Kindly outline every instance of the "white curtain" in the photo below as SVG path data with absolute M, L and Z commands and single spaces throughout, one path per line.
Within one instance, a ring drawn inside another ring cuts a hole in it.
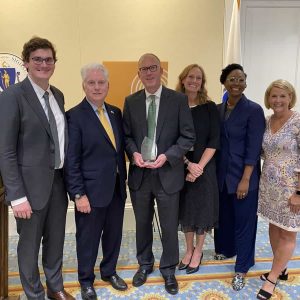
M 242 64 L 241 55 L 241 38 L 240 33 L 241 35 L 240 24 L 240 5 L 241 0 L 225 0 L 225 6 L 224 29 L 224 48 L 223 65 L 226 66 L 231 63 L 237 63 Z

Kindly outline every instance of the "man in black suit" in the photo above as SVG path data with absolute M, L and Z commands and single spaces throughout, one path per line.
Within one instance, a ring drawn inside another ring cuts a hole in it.
M 126 151 L 131 163 L 129 171 L 129 185 L 131 198 L 136 220 L 136 236 L 137 256 L 139 268 L 133 279 L 133 285 L 137 287 L 145 283 L 148 275 L 153 271 L 154 259 L 152 248 L 153 237 L 152 230 L 152 225 L 154 210 L 154 198 L 156 199 L 162 233 L 162 241 L 163 251 L 160 263 L 160 271 L 165 281 L 166 292 L 175 295 L 178 291 L 178 285 L 174 275 L 179 256 L 177 231 L 178 223 L 179 192 L 182 188 L 184 183 L 184 169 L 183 156 L 192 146 L 195 140 L 193 123 L 191 114 L 186 96 L 169 89 L 161 85 L 161 78 L 163 71 L 158 57 L 153 54 L 144 54 L 138 61 L 138 76 L 144 85 L 145 89 L 127 97 L 124 106 L 124 126 Z M 157 145 L 157 156 L 154 162 L 150 163 L 144 161 L 141 152 L 141 146 L 145 137 L 151 135 Z M 153 123 L 149 124 L 150 106 L 154 110 L 154 129 L 149 130 Z
M 84 66 L 81 71 L 84 92 L 86 96 L 81 103 L 66 113 L 69 127 L 69 144 L 65 168 L 67 189 L 71 199 L 75 200 L 76 208 L 75 212 L 77 253 L 78 261 L 78 277 L 81 287 L 81 295 L 84 300 L 98 299 L 93 286 L 95 278 L 94 269 L 98 251 L 100 239 L 102 244 L 103 258 L 100 264 L 101 279 L 105 281 L 109 281 L 114 288 L 122 291 L 128 289 L 125 281 L 116 274 L 116 266 L 121 245 L 123 218 L 126 196 L 126 171 L 124 145 L 124 137 L 122 125 L 122 117 L 120 109 L 105 102 L 109 87 L 108 73 L 103 65 L 96 63 Z
M 29 75 L 25 80 L 6 89 L 0 95 L 0 168 L 4 183 L 7 203 L 11 205 L 17 224 L 17 230 L 19 235 L 18 250 L 18 260 L 21 282 L 27 298 L 44 300 L 45 292 L 40 280 L 38 265 L 38 256 L 41 240 L 42 242 L 42 263 L 46 279 L 47 295 L 49 299 L 75 299 L 64 291 L 62 273 L 62 263 L 66 214 L 68 203 L 67 196 L 63 180 L 62 171 L 67 140 L 64 110 L 64 97 L 60 90 L 49 84 L 49 80 L 54 72 L 56 59 L 56 52 L 51 42 L 46 39 L 34 37 L 24 45 L 22 54 L 24 65 L 27 69 Z

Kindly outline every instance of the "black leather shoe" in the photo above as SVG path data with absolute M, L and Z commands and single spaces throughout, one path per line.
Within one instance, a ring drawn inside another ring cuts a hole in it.
M 134 287 L 138 287 L 144 284 L 146 281 L 149 274 L 152 273 L 153 269 L 146 270 L 142 269 L 139 269 L 134 276 L 133 279 L 132 283 Z
M 83 300 L 95 300 L 97 299 L 97 295 L 93 286 L 88 286 L 84 287 L 81 287 L 81 296 Z
M 49 299 L 58 300 L 75 300 L 75 298 L 70 294 L 63 289 L 63 290 L 56 292 L 52 292 L 51 290 L 47 289 L 47 296 Z
M 101 276 L 101 278 L 103 281 L 110 282 L 110 283 L 114 289 L 118 290 L 123 291 L 127 290 L 128 287 L 125 281 L 120 277 L 116 274 L 114 274 L 114 275 L 106 277 L 105 276 Z
M 165 281 L 165 288 L 168 293 L 174 295 L 178 293 L 178 284 L 176 279 L 174 275 L 168 275 L 163 277 Z

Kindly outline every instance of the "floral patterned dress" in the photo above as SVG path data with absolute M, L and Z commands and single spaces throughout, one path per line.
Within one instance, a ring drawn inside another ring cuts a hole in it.
M 275 133 L 271 133 L 270 122 L 270 117 L 267 118 L 267 125 L 263 140 L 263 151 L 262 158 L 264 161 L 260 181 L 259 192 L 258 215 L 275 225 L 286 230 L 295 232 L 300 231 L 300 214 L 292 213 L 288 205 L 288 200 L 295 190 L 298 185 L 298 175 L 295 169 L 300 169 L 300 114 L 294 111 L 291 116 L 281 128 Z

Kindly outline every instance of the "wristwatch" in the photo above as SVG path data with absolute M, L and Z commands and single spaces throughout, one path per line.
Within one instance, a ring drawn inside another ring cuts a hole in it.
M 75 194 L 75 201 L 80 199 L 83 195 L 79 194 Z
M 296 190 L 296 195 L 300 195 L 300 191 L 298 190 Z

